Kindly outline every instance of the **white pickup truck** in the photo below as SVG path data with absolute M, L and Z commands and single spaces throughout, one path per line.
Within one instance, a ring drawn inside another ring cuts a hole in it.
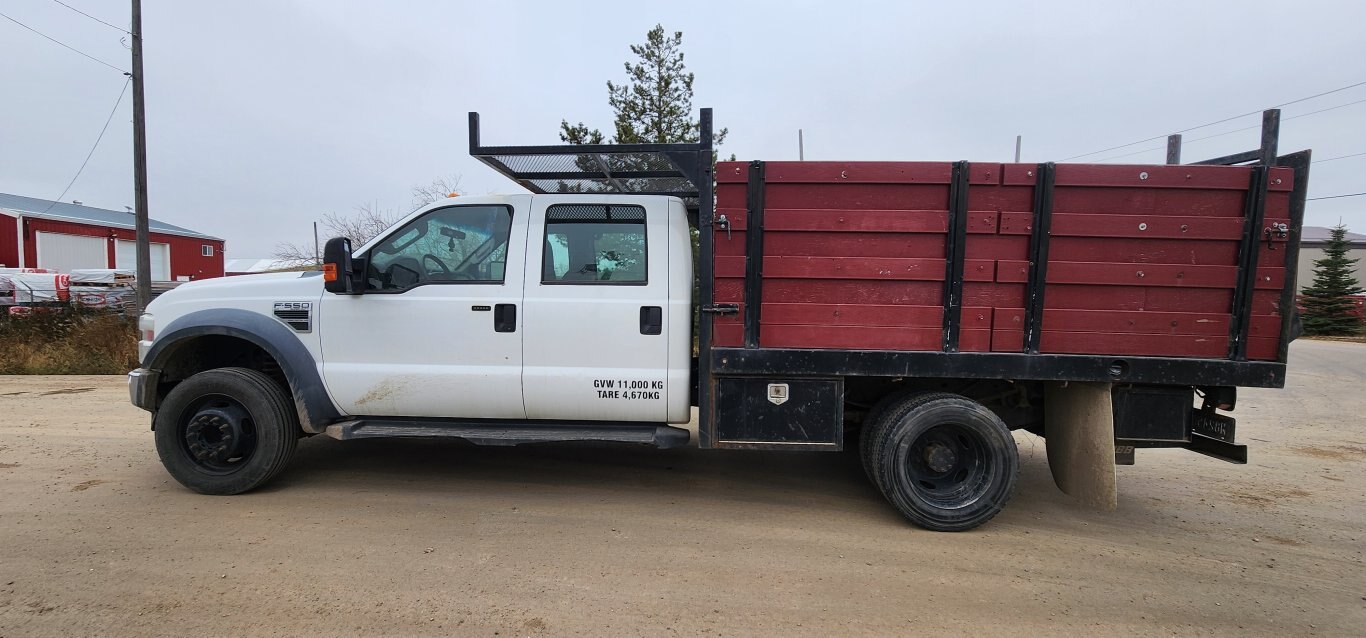
M 666 447 L 688 444 L 692 406 L 698 407 L 697 446 L 704 448 L 841 451 L 854 432 L 867 475 L 896 509 L 918 526 L 945 531 L 967 530 L 992 518 L 1012 496 L 1020 464 L 1011 430 L 1046 434 L 1055 477 L 1063 490 L 1113 504 L 1115 464 L 1132 464 L 1136 449 L 1178 446 L 1237 463 L 1247 460 L 1230 417 L 1238 386 L 1283 386 L 1286 345 L 1293 335 L 1294 273 L 1309 154 L 1275 155 L 1274 136 L 1263 134 L 1264 148 L 1215 163 L 1260 162 L 1255 166 L 1151 167 L 945 162 L 713 162 L 710 110 L 704 109 L 697 143 L 504 147 L 479 144 L 477 113 L 470 116 L 470 153 L 532 194 L 449 198 L 423 207 L 359 248 L 340 238 L 327 242 L 322 271 L 241 276 L 188 283 L 157 298 L 140 318 L 140 367 L 128 376 L 132 402 L 151 412 L 158 455 L 173 477 L 198 493 L 234 495 L 264 484 L 286 466 L 300 437 L 446 437 L 493 445 L 572 441 L 630 442 Z M 1071 209 L 1049 231 L 1055 197 Z

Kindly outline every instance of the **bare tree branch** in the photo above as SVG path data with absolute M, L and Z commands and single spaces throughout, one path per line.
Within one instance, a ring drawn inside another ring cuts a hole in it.
M 359 247 L 385 231 L 404 217 L 406 213 L 393 209 L 380 209 L 378 204 L 364 204 L 356 207 L 350 215 L 327 213 L 320 221 L 320 233 L 323 238 L 342 237 L 349 238 L 353 246 Z M 458 191 L 461 177 L 458 173 L 432 180 L 429 184 L 414 186 L 412 190 L 414 209 L 448 197 Z M 292 268 L 319 265 L 312 245 L 283 242 L 276 245 L 274 257 Z
M 412 190 L 414 208 L 418 208 L 450 196 L 459 192 L 461 176 L 457 174 L 435 178 L 430 184 L 414 186 Z

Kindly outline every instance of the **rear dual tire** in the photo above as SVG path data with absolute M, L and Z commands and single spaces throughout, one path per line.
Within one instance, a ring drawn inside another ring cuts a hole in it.
M 874 408 L 865 424 L 860 443 L 860 454 L 866 473 L 888 501 L 911 522 L 934 531 L 965 531 L 983 524 L 999 513 L 1014 493 L 1019 467 L 1018 451 L 1009 429 L 992 410 L 964 396 L 946 393 L 916 393 L 888 398 Z

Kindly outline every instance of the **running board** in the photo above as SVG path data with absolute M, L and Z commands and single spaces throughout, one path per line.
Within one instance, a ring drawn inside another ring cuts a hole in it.
M 525 443 L 595 441 L 645 444 L 664 449 L 686 445 L 690 440 L 690 431 L 663 424 L 620 422 L 566 422 L 469 419 L 465 420 L 384 418 L 380 419 L 363 418 L 331 424 L 324 429 L 327 435 L 339 440 L 397 437 L 422 438 L 451 438 L 462 439 L 481 446 L 513 446 Z

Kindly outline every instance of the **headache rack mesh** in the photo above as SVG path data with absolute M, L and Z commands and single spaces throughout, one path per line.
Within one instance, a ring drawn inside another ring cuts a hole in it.
M 469 112 L 470 155 L 534 193 L 588 193 L 662 195 L 682 198 L 690 211 L 698 211 L 704 189 L 710 197 L 712 152 L 712 109 L 700 110 L 699 142 L 695 143 L 525 146 L 483 146 L 480 142 L 479 113 Z

